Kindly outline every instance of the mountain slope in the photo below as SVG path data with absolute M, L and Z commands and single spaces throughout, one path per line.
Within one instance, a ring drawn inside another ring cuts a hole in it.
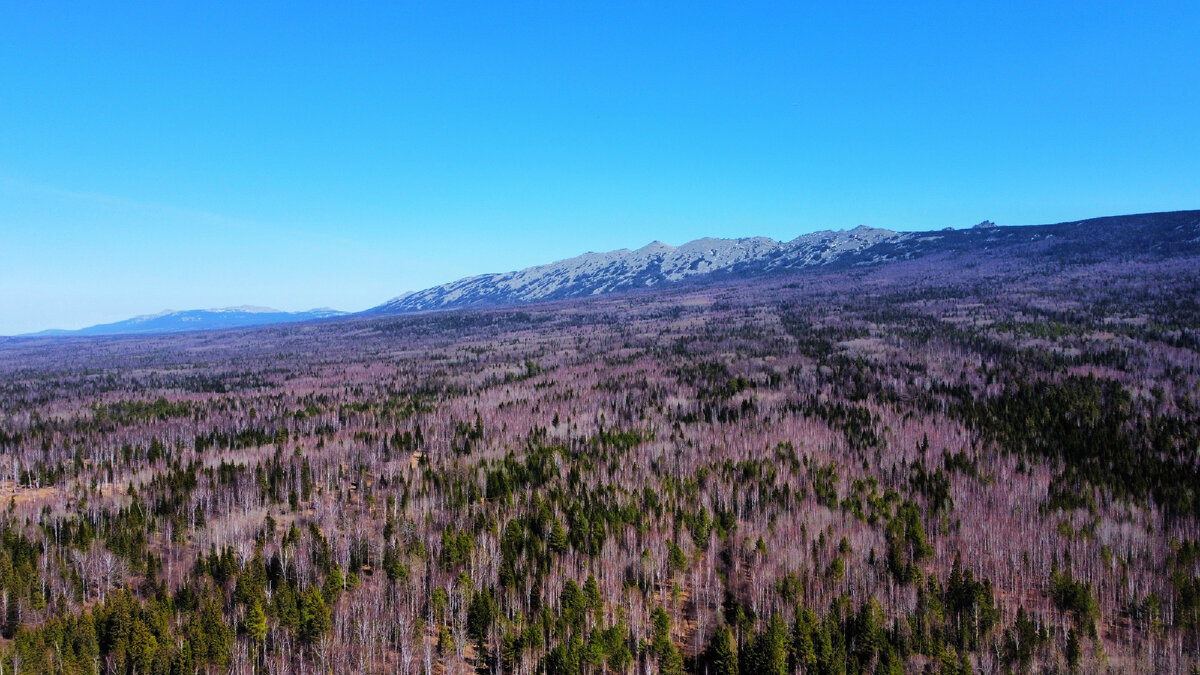
M 241 306 L 227 308 L 177 311 L 167 310 L 157 314 L 140 316 L 112 323 L 96 325 L 76 330 L 48 330 L 33 334 L 33 336 L 93 336 L 170 333 L 235 328 L 305 321 L 341 316 L 347 313 L 325 308 L 296 312 L 288 312 L 262 307 Z
M 737 239 L 701 239 L 676 247 L 656 241 L 636 250 L 622 249 L 604 253 L 593 253 L 513 272 L 478 275 L 431 288 L 404 294 L 368 311 L 372 313 L 403 313 L 441 309 L 497 306 L 587 296 L 652 287 L 698 278 L 745 277 L 777 272 L 870 265 L 940 253 L 1013 249 L 1012 253 L 1064 259 L 1113 255 L 1167 255 L 1200 249 L 1200 211 L 1175 212 L 1109 217 L 1049 225 L 998 227 L 987 221 L 971 229 L 918 232 L 897 232 L 860 226 L 852 230 L 815 232 L 783 243 L 764 237 Z
M 493 307 L 593 296 L 687 282 L 869 266 L 939 254 L 957 255 L 980 252 L 1054 262 L 1074 262 L 1200 254 L 1200 211 L 1178 211 L 1099 218 L 1048 225 L 998 227 L 987 221 L 973 228 L 915 232 L 898 232 L 861 226 L 851 230 L 815 232 L 784 242 L 765 237 L 734 239 L 702 238 L 676 247 L 656 241 L 638 249 L 593 253 L 512 272 L 478 275 L 403 295 L 360 314 L 368 316 L 478 307 Z M 47 330 L 32 336 L 90 336 L 170 333 L 238 328 L 330 318 L 347 314 L 326 308 L 294 313 L 252 306 L 219 309 L 172 311 L 74 330 Z
M 766 237 L 735 239 L 702 238 L 677 247 L 656 241 L 636 250 L 623 249 L 604 253 L 588 253 L 572 258 L 514 272 L 480 275 L 400 296 L 369 312 L 406 312 L 436 309 L 501 305 L 595 295 L 655 286 L 709 275 L 739 271 L 746 273 L 832 263 L 886 242 L 901 242 L 912 235 L 859 226 L 851 231 L 821 232 L 801 236 L 789 242 L 779 242 Z

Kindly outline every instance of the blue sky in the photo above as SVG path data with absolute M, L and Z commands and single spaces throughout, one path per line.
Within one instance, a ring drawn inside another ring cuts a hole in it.
M 1200 207 L 1200 4 L 1194 3 L 704 3 L 319 3 L 0 2 L 0 334 L 93 324 L 161 310 L 251 304 L 294 310 L 323 305 L 358 311 L 400 293 L 476 273 L 509 270 L 594 250 L 640 246 L 655 239 L 677 244 L 702 236 L 791 238 L 812 230 L 867 225 L 900 229 L 1053 222 L 1100 215 Z

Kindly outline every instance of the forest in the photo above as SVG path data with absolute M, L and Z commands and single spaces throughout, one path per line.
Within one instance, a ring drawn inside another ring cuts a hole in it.
M 773 275 L 518 307 L 437 312 L 166 336 L 3 340 L 0 350 L 0 671 L 6 673 L 819 673 L 1200 672 L 1200 259 L 1183 257 L 1050 261 L 976 250 L 870 267 Z

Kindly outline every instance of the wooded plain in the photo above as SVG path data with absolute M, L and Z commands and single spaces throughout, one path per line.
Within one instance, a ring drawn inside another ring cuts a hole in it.
M 0 648 L 4 672 L 541 672 L 853 673 L 866 672 L 1190 672 L 1200 660 L 1200 255 L 1091 255 L 1041 242 L 1019 250 L 950 251 L 878 266 L 793 273 L 519 307 L 439 312 L 157 337 L 4 340 L 0 347 Z

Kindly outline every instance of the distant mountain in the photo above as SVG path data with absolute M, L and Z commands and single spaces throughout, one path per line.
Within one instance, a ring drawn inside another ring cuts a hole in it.
M 938 253 L 961 253 L 1012 248 L 1015 253 L 1070 259 L 1093 258 L 1101 256 L 1165 255 L 1200 251 L 1200 211 L 1175 212 L 1108 217 L 1050 225 L 1000 227 L 986 220 L 971 228 L 918 232 L 898 232 L 861 226 L 851 230 L 816 232 L 783 243 L 766 237 L 735 239 L 702 238 L 676 247 L 656 241 L 636 250 L 622 249 L 604 253 L 586 253 L 577 257 L 512 272 L 481 275 L 402 295 L 366 312 L 370 314 L 404 313 L 441 309 L 499 306 L 596 295 L 659 286 L 692 279 L 752 276 L 789 271 L 874 265 Z
M 907 235 L 880 229 L 859 227 L 849 231 L 821 232 L 802 236 L 785 244 L 766 237 L 734 239 L 702 238 L 677 247 L 656 241 L 636 250 L 622 249 L 604 253 L 586 253 L 577 257 L 513 272 L 480 275 L 400 296 L 369 312 L 406 312 L 459 307 L 491 306 L 594 295 L 657 286 L 690 278 L 757 267 L 771 269 L 795 266 L 826 264 L 885 242 L 903 240 Z
M 862 226 L 849 230 L 815 232 L 784 242 L 765 237 L 734 239 L 703 238 L 676 247 L 656 241 L 638 249 L 593 253 L 517 271 L 479 275 L 402 295 L 358 315 L 384 315 L 448 309 L 495 307 L 608 294 L 686 282 L 740 278 L 818 270 L 849 269 L 938 254 L 959 255 L 974 253 L 1055 262 L 1080 262 L 1200 254 L 1200 211 L 1178 211 L 1098 218 L 1050 225 L 998 226 L 987 219 L 969 228 L 914 232 L 899 232 Z M 330 309 L 288 312 L 258 307 L 235 307 L 222 309 L 171 311 L 75 330 L 48 330 L 32 336 L 89 336 L 167 333 L 248 327 L 337 317 L 348 314 Z
M 156 314 L 140 316 L 117 322 L 92 326 L 76 330 L 50 330 L 34 333 L 29 336 L 106 336 L 110 335 L 171 333 L 236 328 L 284 323 L 289 323 L 342 316 L 345 312 L 324 308 L 298 312 L 287 312 L 264 307 L 240 306 L 227 308 L 177 311 L 167 310 Z

